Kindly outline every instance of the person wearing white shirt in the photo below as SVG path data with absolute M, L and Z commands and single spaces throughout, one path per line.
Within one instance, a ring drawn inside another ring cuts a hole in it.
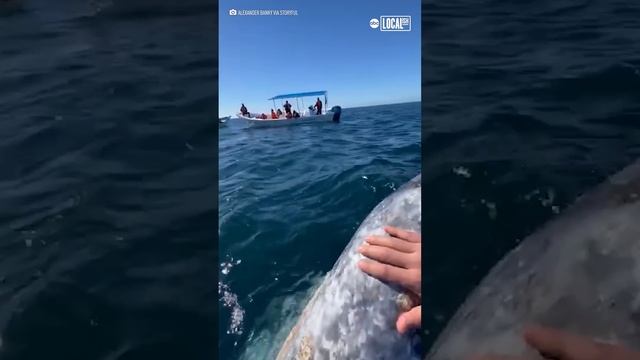
M 307 110 L 304 111 L 303 116 L 307 117 L 309 116 L 313 116 L 315 112 L 314 111 L 312 106 L 309 106 Z

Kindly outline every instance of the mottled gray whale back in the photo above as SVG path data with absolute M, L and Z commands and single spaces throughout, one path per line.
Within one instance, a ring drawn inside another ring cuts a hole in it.
M 313 360 L 390 359 L 419 359 L 421 355 L 412 350 L 416 337 L 398 334 L 395 325 L 399 312 L 398 299 L 403 297 L 398 290 L 366 275 L 359 270 L 356 263 L 363 257 L 356 251 L 368 235 L 383 234 L 383 226 L 390 225 L 418 232 L 421 230 L 421 187 L 419 175 L 390 195 L 374 208 L 360 226 L 333 267 L 309 301 L 281 348 L 277 360 Z
M 636 161 L 591 192 L 581 197 L 572 207 L 525 240 L 494 267 L 454 316 L 429 352 L 426 358 L 436 360 L 463 359 L 469 354 L 490 352 L 539 359 L 539 355 L 526 347 L 520 335 L 524 324 L 535 323 L 555 327 L 604 341 L 636 346 L 640 343 L 640 161 Z

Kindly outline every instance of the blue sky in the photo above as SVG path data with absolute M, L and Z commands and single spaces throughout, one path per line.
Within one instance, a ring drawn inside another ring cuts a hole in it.
M 272 107 L 269 97 L 280 94 L 320 90 L 328 90 L 329 104 L 350 107 L 416 101 L 420 100 L 421 78 L 420 45 L 420 1 L 416 0 L 338 0 L 320 1 L 298 0 L 221 0 L 220 4 L 219 43 L 219 104 L 221 117 L 237 113 L 242 101 L 253 112 L 265 112 Z M 411 32 L 384 32 L 369 27 L 369 20 L 383 15 L 411 15 L 412 28 Z M 298 16 L 229 16 L 231 8 L 241 10 L 265 9 L 298 10 Z

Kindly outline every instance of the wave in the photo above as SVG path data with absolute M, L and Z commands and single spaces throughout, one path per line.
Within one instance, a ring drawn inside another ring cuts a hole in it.
M 549 102 L 570 101 L 583 101 L 596 98 L 600 100 L 623 97 L 635 100 L 640 100 L 640 67 L 635 60 L 617 64 L 595 71 L 566 77 L 547 80 L 544 83 L 514 92 L 512 96 L 531 98 L 541 101 Z
M 158 0 L 91 0 L 89 2 L 94 11 L 94 15 L 107 16 L 112 16 L 132 18 L 145 18 L 167 16 L 185 16 L 217 11 L 217 7 L 215 2 L 204 0 L 184 0 L 180 1 Z

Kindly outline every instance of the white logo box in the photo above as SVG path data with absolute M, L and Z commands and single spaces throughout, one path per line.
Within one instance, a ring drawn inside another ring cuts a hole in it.
M 381 31 L 393 31 L 404 32 L 411 31 L 411 16 L 405 15 L 387 15 L 383 16 L 380 16 L 380 21 L 379 26 Z

